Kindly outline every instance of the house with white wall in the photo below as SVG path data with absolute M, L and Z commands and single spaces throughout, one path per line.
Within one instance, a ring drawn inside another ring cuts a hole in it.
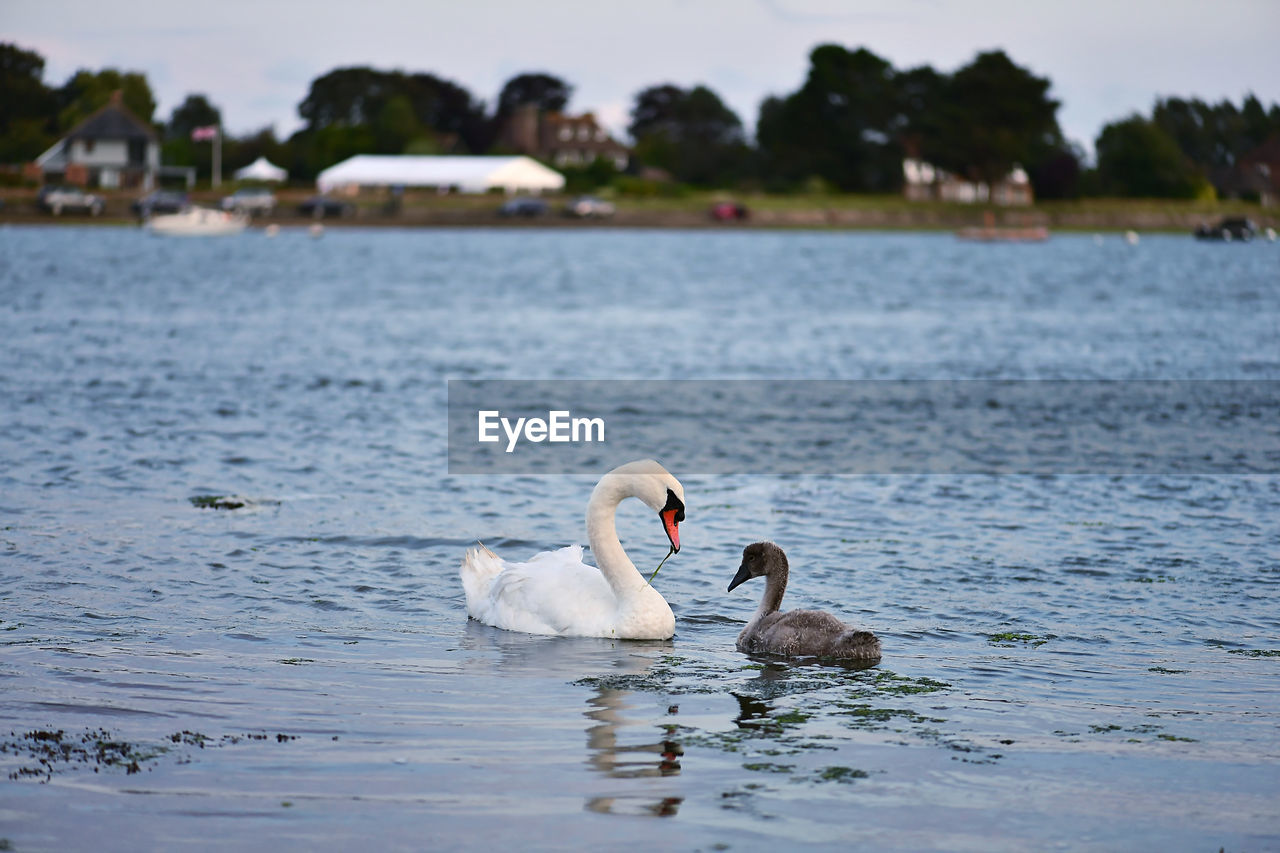
M 85 119 L 35 161 L 46 183 L 67 183 L 107 189 L 122 188 L 153 189 L 160 169 L 160 142 L 155 130 L 128 110 L 116 92 L 109 103 Z
M 980 181 L 970 181 L 941 169 L 926 161 L 913 157 L 909 157 L 903 160 L 904 196 L 911 201 L 939 201 L 968 204 L 991 203 L 1004 206 L 1025 206 L 1033 203 L 1033 193 L 1028 174 L 1021 166 L 1015 165 L 1005 177 L 992 186 Z
M 631 154 L 628 148 L 615 140 L 591 112 L 575 116 L 552 111 L 542 111 L 532 104 L 520 106 L 499 130 L 498 144 L 500 148 L 533 157 L 561 168 L 587 166 L 597 159 L 609 160 L 619 172 L 625 170 Z

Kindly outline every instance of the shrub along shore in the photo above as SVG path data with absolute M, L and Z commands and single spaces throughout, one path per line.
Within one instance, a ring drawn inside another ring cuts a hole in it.
M 1239 201 L 1209 201 L 1101 199 L 1042 202 L 1025 208 L 931 202 L 910 202 L 898 196 L 820 194 L 795 195 L 692 193 L 672 197 L 614 198 L 616 214 L 604 219 L 577 219 L 564 214 L 569 197 L 547 197 L 548 212 L 536 217 L 502 217 L 498 211 L 505 198 L 499 195 L 444 195 L 410 191 L 394 207 L 385 195 L 373 194 L 353 198 L 354 216 L 324 219 L 327 225 L 414 227 L 468 226 L 577 227 L 882 229 L 949 230 L 993 224 L 1004 227 L 1045 227 L 1053 231 L 1147 231 L 1190 232 L 1198 225 L 1229 216 L 1248 216 L 1261 228 L 1280 228 L 1280 208 Z M 65 214 L 56 218 L 36 207 L 35 189 L 0 190 L 0 224 L 76 223 L 135 224 L 138 220 L 129 208 L 140 192 L 101 192 L 107 207 L 99 218 Z M 314 220 L 297 212 L 298 204 L 315 193 L 304 189 L 277 190 L 278 204 L 274 215 L 254 217 L 254 224 L 302 225 Z M 746 207 L 746 219 L 724 222 L 710 216 L 714 203 L 731 200 Z M 190 195 L 192 203 L 215 208 L 232 189 L 198 192 Z

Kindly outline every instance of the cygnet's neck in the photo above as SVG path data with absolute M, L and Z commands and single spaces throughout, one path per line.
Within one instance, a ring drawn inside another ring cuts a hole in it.
M 597 564 L 616 596 L 621 598 L 644 585 L 644 580 L 624 551 L 616 531 L 615 518 L 617 506 L 632 494 L 614 478 L 606 477 L 597 484 L 588 503 L 586 521 L 588 540 Z
M 765 575 L 766 584 L 764 593 L 754 619 L 757 620 L 779 610 L 786 589 L 789 573 L 788 565 L 784 562 L 773 564 Z

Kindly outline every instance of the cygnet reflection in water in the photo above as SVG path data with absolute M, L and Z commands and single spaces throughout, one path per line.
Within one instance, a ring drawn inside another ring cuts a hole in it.
M 742 563 L 728 588 L 729 592 L 751 578 L 765 576 L 766 582 L 765 591 L 757 611 L 737 638 L 736 647 L 742 652 L 791 656 L 812 656 L 864 660 L 872 660 L 881 658 L 881 643 L 875 635 L 867 631 L 855 630 L 826 612 L 810 610 L 778 612 L 786 589 L 789 572 L 788 560 L 782 549 L 772 542 L 756 542 L 744 548 Z

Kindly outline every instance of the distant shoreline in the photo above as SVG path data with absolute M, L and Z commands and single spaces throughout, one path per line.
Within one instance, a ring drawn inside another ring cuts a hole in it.
M 539 217 L 500 217 L 501 196 L 439 196 L 429 193 L 407 193 L 398 211 L 389 212 L 385 198 L 356 198 L 354 216 L 318 220 L 296 213 L 296 206 L 312 192 L 287 188 L 278 192 L 277 213 L 254 218 L 253 226 L 305 227 L 317 221 L 327 225 L 412 228 L 419 227 L 612 228 L 736 230 L 749 229 L 792 230 L 903 230 L 952 231 L 986 225 L 989 211 L 996 226 L 1018 228 L 1042 227 L 1059 232 L 1127 231 L 1189 233 L 1197 226 L 1227 216 L 1249 216 L 1262 228 L 1280 228 L 1280 209 L 1243 202 L 1092 199 L 1068 202 L 1046 202 L 1027 207 L 996 207 L 907 201 L 895 196 L 781 196 L 717 193 L 701 193 L 676 198 L 616 199 L 617 213 L 606 219 L 575 219 L 560 212 L 569 198 L 549 197 L 549 212 Z M 137 193 L 106 193 L 107 211 L 100 217 L 62 215 L 55 217 L 36 209 L 34 189 L 1 190 L 0 224 L 71 224 L 136 225 L 140 220 L 128 210 Z M 714 201 L 731 197 L 747 207 L 746 220 L 723 222 L 713 220 L 709 212 Z M 204 190 L 190 194 L 192 203 L 214 207 L 226 193 Z

